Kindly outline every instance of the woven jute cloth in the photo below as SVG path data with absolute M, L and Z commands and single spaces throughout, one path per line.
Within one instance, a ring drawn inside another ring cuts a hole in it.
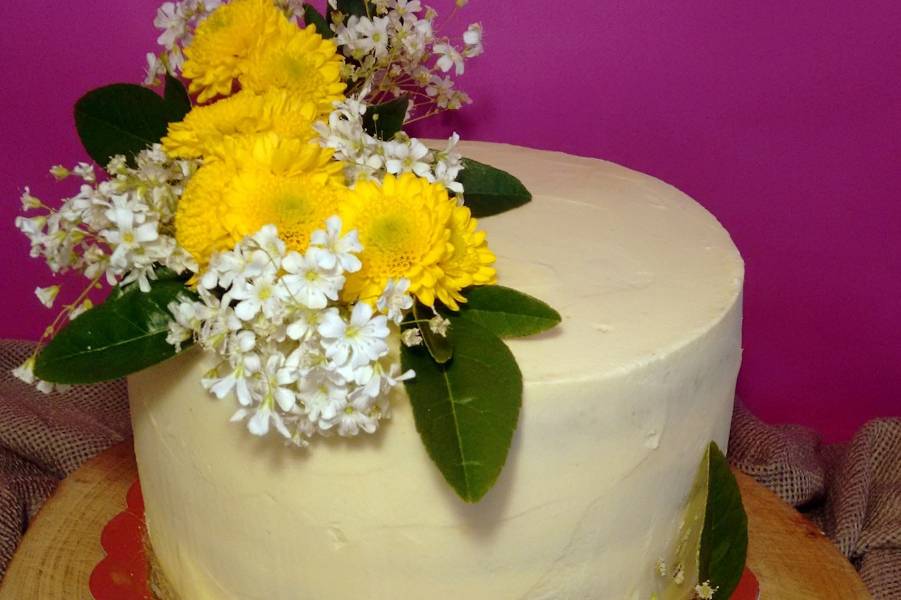
M 76 469 L 86 460 L 111 446 L 128 438 L 131 430 L 128 409 L 126 385 L 121 381 L 69 388 L 66 392 L 46 395 L 13 377 L 10 371 L 29 357 L 33 348 L 30 342 L 0 340 L 0 578 L 3 575 L 15 549 L 30 521 L 61 480 Z
M 772 426 L 764 424 L 737 401 L 733 419 L 729 455 L 733 464 L 762 483 L 817 523 L 859 571 L 876 600 L 901 600 L 901 419 L 883 419 L 870 422 L 848 444 L 823 445 L 815 433 L 799 426 Z M 29 357 L 32 347 L 28 342 L 0 340 L 0 579 L 26 527 L 58 482 L 89 458 L 130 436 L 126 385 L 121 381 L 73 388 L 66 392 L 45 395 L 11 377 L 10 370 Z
M 826 445 L 809 429 L 792 425 L 771 426 L 763 423 L 737 400 L 734 413 L 728 454 L 731 463 L 773 491 L 785 501 L 795 506 L 822 529 L 859 571 L 864 582 L 876 600 L 901 600 L 901 418 L 879 419 L 867 423 L 849 443 Z

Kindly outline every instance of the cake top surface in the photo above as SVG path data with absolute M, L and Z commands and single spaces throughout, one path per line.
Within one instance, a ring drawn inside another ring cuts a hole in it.
M 650 176 L 605 161 L 506 145 L 473 142 L 460 145 L 465 156 L 502 168 L 520 178 L 533 195 L 533 202 L 512 211 L 479 220 L 497 257 L 498 283 L 536 296 L 560 311 L 564 321 L 556 329 L 531 338 L 508 341 L 529 383 L 600 377 L 643 361 L 651 361 L 691 342 L 718 322 L 733 305 L 743 286 L 743 262 L 728 233 L 710 213 L 679 190 Z

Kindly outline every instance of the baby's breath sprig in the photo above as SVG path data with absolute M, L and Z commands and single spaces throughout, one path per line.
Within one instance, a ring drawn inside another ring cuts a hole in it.
M 406 96 L 411 100 L 406 122 L 410 123 L 439 114 L 447 110 L 455 110 L 471 102 L 469 95 L 455 87 L 451 74 L 458 76 L 465 72 L 465 60 L 479 55 L 483 52 L 481 24 L 471 24 L 462 37 L 462 43 L 452 41 L 449 37 L 437 35 L 440 29 L 436 22 L 438 15 L 434 9 L 423 6 L 419 0 L 382 0 L 366 4 L 367 15 L 345 17 L 334 11 L 331 26 L 342 53 L 348 58 L 344 70 L 345 77 L 350 83 L 348 95 L 358 94 L 365 89 L 364 100 L 370 104 L 378 104 L 396 97 Z M 446 26 L 466 2 L 458 2 L 442 27 Z M 337 3 L 329 2 L 334 10 Z
M 50 172 L 58 181 L 74 176 L 82 180 L 78 194 L 64 200 L 55 208 L 38 199 L 26 187 L 22 197 L 23 210 L 37 215 L 16 217 L 16 225 L 31 241 L 31 257 L 41 257 L 55 275 L 80 272 L 89 280 L 73 301 L 63 306 L 53 321 L 45 330 L 35 349 L 35 355 L 69 321 L 91 307 L 90 294 L 105 283 L 110 286 L 135 284 L 147 292 L 159 266 L 164 266 L 179 274 L 187 269 L 196 270 L 196 262 L 175 242 L 173 220 L 176 206 L 185 182 L 196 169 L 196 161 L 172 161 L 156 145 L 141 152 L 136 158 L 134 167 L 127 166 L 124 156 L 114 157 L 107 167 L 108 179 L 99 180 L 91 164 L 80 163 L 70 170 L 60 166 L 53 167 Z M 52 307 L 60 292 L 60 285 L 36 288 L 36 295 L 45 306 Z M 34 384 L 34 355 L 15 372 L 22 379 Z M 48 384 L 38 386 L 45 391 L 52 391 L 53 387 Z

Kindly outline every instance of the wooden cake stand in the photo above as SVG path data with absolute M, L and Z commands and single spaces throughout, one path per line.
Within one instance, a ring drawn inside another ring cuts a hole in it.
M 117 445 L 89 461 L 60 484 L 56 492 L 46 503 L 29 529 L 13 559 L 0 589 L 0 600 L 91 600 L 88 583 L 91 572 L 104 556 L 99 537 L 104 526 L 124 508 L 127 490 L 137 477 L 131 441 Z M 769 491 L 744 474 L 736 473 L 749 520 L 750 543 L 748 564 L 759 580 L 762 600 L 854 600 L 871 598 L 855 571 L 823 534 L 811 523 Z

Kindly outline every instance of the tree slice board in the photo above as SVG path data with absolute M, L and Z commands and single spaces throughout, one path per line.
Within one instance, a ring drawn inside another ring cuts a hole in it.
M 100 535 L 104 526 L 124 508 L 126 492 L 137 476 L 131 441 L 117 445 L 92 459 L 63 481 L 41 510 L 29 529 L 15 555 L 0 588 L 0 600 L 92 600 L 88 583 L 91 572 L 105 555 L 100 543 Z M 736 473 L 749 520 L 750 542 L 748 564 L 759 580 L 762 600 L 861 600 L 871 598 L 855 571 L 834 546 L 815 526 L 761 485 L 742 473 Z

